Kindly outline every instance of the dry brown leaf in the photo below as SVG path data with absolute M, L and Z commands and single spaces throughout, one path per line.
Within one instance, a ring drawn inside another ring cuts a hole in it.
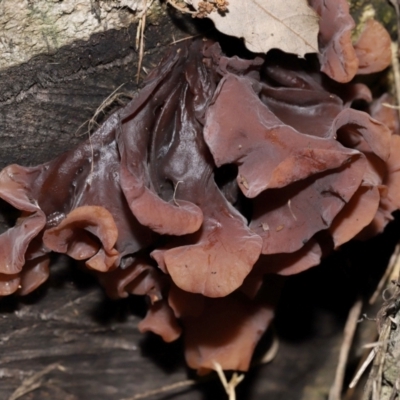
M 211 12 L 208 16 L 214 23 L 218 30 L 228 35 L 244 38 L 246 46 L 251 52 L 264 53 L 275 47 L 289 53 L 293 53 L 302 57 L 307 53 L 318 53 L 318 15 L 309 6 L 306 0 L 229 0 L 228 11 L 224 14 L 217 12 Z M 196 10 L 203 0 L 184 0 L 189 4 L 193 5 Z

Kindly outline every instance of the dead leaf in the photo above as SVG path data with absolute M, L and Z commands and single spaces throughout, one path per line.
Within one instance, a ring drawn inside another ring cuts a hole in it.
M 246 46 L 251 52 L 264 53 L 275 47 L 289 53 L 293 53 L 302 57 L 307 53 L 318 53 L 318 15 L 309 6 L 306 0 L 229 0 L 228 11 L 224 13 L 211 12 L 208 16 L 214 23 L 218 30 L 228 35 L 244 38 Z M 202 0 L 184 0 L 189 4 L 193 5 L 196 11 Z

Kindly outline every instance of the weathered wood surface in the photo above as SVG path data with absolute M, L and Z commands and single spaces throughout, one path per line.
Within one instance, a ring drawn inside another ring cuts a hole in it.
M 62 47 L 78 40 L 87 40 L 95 33 L 108 31 L 108 30 L 125 28 L 137 20 L 138 14 L 146 7 L 147 1 L 140 0 L 21 0 L 17 2 L 10 0 L 0 0 L 0 30 L 1 34 L 0 47 L 0 69 L 8 68 L 14 65 L 18 65 L 28 61 L 34 56 L 45 53 L 54 53 Z
M 36 388 L 17 398 L 35 400 L 49 399 L 56 400 L 119 400 L 194 376 L 185 369 L 181 341 L 168 345 L 152 335 L 144 336 L 138 332 L 137 325 L 144 311 L 143 299 L 131 298 L 115 302 L 107 300 L 95 281 L 66 258 L 61 257 L 54 260 L 51 279 L 45 286 L 26 298 L 5 298 L 0 300 L 0 399 L 11 399 L 17 388 Z M 0 168 L 14 162 L 24 165 L 32 165 L 46 161 L 63 151 L 71 148 L 84 138 L 85 128 L 76 133 L 81 124 L 88 120 L 104 99 L 123 83 L 123 91 L 136 91 L 137 52 L 134 48 L 137 25 L 133 24 L 124 29 L 96 33 L 87 40 L 80 40 L 47 54 L 39 54 L 25 63 L 0 70 Z M 255 367 L 238 389 L 238 399 L 301 400 L 321 400 L 326 398 L 333 377 L 347 312 L 357 294 L 372 289 L 398 237 L 397 230 L 393 226 L 386 235 L 368 244 L 346 247 L 322 266 L 299 276 L 291 278 L 285 290 L 277 321 L 277 330 L 280 341 L 279 353 L 271 364 Z M 174 39 L 193 34 L 182 19 L 173 24 L 172 19 L 165 15 L 149 21 L 146 31 L 146 53 L 143 66 L 148 69 L 156 64 Z M 151 397 L 151 399 L 221 399 L 225 396 L 218 381 L 214 379 L 207 383 Z M 10 221 L 9 209 L 0 206 L 0 233 Z M 363 255 L 354 256 L 354 247 Z
M 94 280 L 66 258 L 61 257 L 54 261 L 50 282 L 36 293 L 24 298 L 3 298 L 0 303 L 0 399 L 9 399 L 13 392 L 39 372 L 51 368 L 44 375 L 35 380 L 39 387 L 19 398 L 24 399 L 82 400 L 93 398 L 100 400 L 119 400 L 192 377 L 185 368 L 182 353 L 182 343 L 165 344 L 153 335 L 144 336 L 138 332 L 137 325 L 144 311 L 143 299 L 131 298 L 115 302 L 106 299 Z M 367 244 L 352 246 L 336 254 L 321 266 L 304 274 L 291 278 L 285 290 L 278 314 L 276 328 L 280 341 L 280 349 L 272 364 L 255 367 L 238 389 L 238 399 L 303 400 L 325 400 L 334 375 L 347 311 L 357 294 L 370 291 L 376 282 L 378 273 L 383 267 L 394 244 L 398 227 L 393 226 L 388 235 Z M 151 399 L 198 399 L 225 398 L 219 382 L 215 379 L 210 382 L 151 397 Z M 363 330 L 375 331 L 375 323 L 367 321 L 363 323 Z M 267 348 L 265 344 L 259 349 L 258 355 Z
M 78 130 L 82 123 L 90 119 L 99 105 L 120 85 L 124 85 L 121 90 L 131 92 L 136 91 L 137 52 L 135 48 L 136 24 L 132 24 L 128 28 L 119 30 L 110 30 L 104 33 L 96 33 L 87 41 L 76 41 L 71 45 L 63 47 L 53 54 L 42 54 L 35 57 L 28 62 L 5 69 L 0 69 L 0 168 L 14 161 L 24 165 L 41 163 L 78 143 L 86 132 L 85 128 Z M 164 16 L 164 20 L 150 21 L 146 31 L 146 52 L 143 65 L 149 71 L 158 61 L 173 40 L 174 34 L 183 37 L 185 33 L 173 28 L 171 20 Z

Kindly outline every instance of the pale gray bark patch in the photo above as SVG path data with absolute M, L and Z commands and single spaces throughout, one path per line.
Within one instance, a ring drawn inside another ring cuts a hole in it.
M 146 0 L 18 0 L 0 0 L 0 70 L 28 61 L 35 55 L 43 53 L 52 54 L 61 47 L 69 44 L 77 40 L 87 40 L 92 34 L 109 30 L 125 28 L 137 20 L 137 16 L 146 4 Z

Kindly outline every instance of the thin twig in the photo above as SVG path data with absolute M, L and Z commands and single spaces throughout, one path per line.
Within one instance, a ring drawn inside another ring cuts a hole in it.
M 146 14 L 144 14 L 141 20 L 140 27 L 140 36 L 139 55 L 138 63 L 137 76 L 137 83 L 139 83 L 140 77 L 140 73 L 143 60 L 144 48 L 144 34 L 146 19 Z
M 187 380 L 181 381 L 168 385 L 163 386 L 157 389 L 146 391 L 146 392 L 137 394 L 132 397 L 120 399 L 122 400 L 138 400 L 148 398 L 157 395 L 173 391 L 174 390 L 192 386 L 200 384 L 208 381 L 215 378 L 215 374 L 214 376 L 207 376 L 197 380 Z M 244 375 L 238 375 L 235 371 L 230 382 L 227 381 L 223 371 L 221 365 L 215 362 L 215 369 L 219 378 L 223 385 L 229 397 L 229 400 L 235 400 L 235 387 L 244 379 Z
M 392 392 L 389 400 L 395 400 L 395 399 L 400 392 L 400 375 L 396 380 L 396 381 L 392 389 Z
M 386 107 L 392 109 L 399 110 L 400 108 L 400 106 L 393 105 L 385 102 L 381 104 L 383 105 L 381 106 Z
M 373 294 L 369 300 L 370 305 L 374 304 L 376 300 L 382 291 L 383 288 L 387 281 L 394 276 L 398 275 L 400 268 L 400 244 L 397 245 L 390 259 L 387 267 L 384 274 L 378 284 Z
M 397 101 L 397 105 L 400 106 L 400 74 L 398 54 L 398 45 L 396 42 L 392 42 L 391 46 L 392 58 L 392 66 L 395 84 L 395 93 Z M 399 110 L 399 118 L 400 116 L 400 108 Z
M 175 205 L 179 207 L 179 205 L 177 201 L 176 200 L 176 192 L 178 187 L 180 183 L 184 183 L 184 181 L 181 181 L 181 180 L 177 182 L 174 189 L 173 197 L 173 201 Z
M 114 102 L 116 98 L 117 98 L 121 95 L 116 92 L 126 83 L 123 83 L 108 96 L 100 105 L 96 110 L 92 117 L 89 121 L 88 126 L 88 136 L 91 153 L 91 167 L 90 172 L 86 181 L 89 186 L 91 185 L 94 169 L 94 152 L 92 142 L 91 133 L 94 124 L 97 124 L 96 120 L 98 116 L 103 110 Z
M 37 389 L 43 385 L 43 377 L 53 370 L 57 369 L 61 371 L 65 371 L 64 367 L 57 363 L 49 365 L 43 369 L 32 376 L 23 380 L 22 384 L 12 393 L 8 400 L 16 400 L 20 398 L 26 394 L 31 392 Z
M 135 45 L 135 49 L 136 51 L 139 50 L 140 43 L 141 33 L 142 17 L 141 17 L 138 22 L 138 24 L 136 34 Z
M 140 73 L 142 66 L 144 51 L 144 34 L 146 23 L 147 12 L 148 10 L 151 6 L 154 1 L 155 0 L 150 0 L 148 3 L 147 0 L 143 0 L 145 3 L 145 5 L 140 18 L 139 21 L 137 30 L 136 41 L 136 46 L 137 48 L 139 42 L 139 54 L 137 74 L 137 83 L 139 83 L 140 77 Z
M 363 400 L 369 400 L 372 393 L 372 400 L 379 400 L 379 396 L 382 379 L 382 375 L 381 374 L 385 357 L 385 350 L 387 346 L 381 344 L 376 347 L 376 353 L 370 373 L 364 392 Z M 386 343 L 390 333 L 390 324 L 387 320 L 383 326 L 381 330 L 379 338 L 379 342 Z
M 198 35 L 194 35 L 186 37 L 181 39 L 175 40 L 175 39 L 170 43 L 169 44 L 169 45 L 173 45 L 178 43 L 184 41 L 197 37 L 203 35 L 201 34 L 196 34 Z
M 379 350 L 376 357 L 375 356 L 375 360 L 379 360 L 378 365 L 378 370 L 377 375 L 376 384 L 374 388 L 372 399 L 375 400 L 381 400 L 382 377 L 383 370 L 386 354 L 386 350 L 387 346 L 379 346 Z M 386 323 L 387 326 L 385 330 L 385 334 L 388 338 L 390 334 L 390 325 L 388 321 Z
M 236 400 L 236 392 L 235 390 L 237 385 L 244 379 L 245 375 L 243 374 L 239 375 L 235 372 L 234 372 L 230 381 L 228 382 L 225 375 L 223 370 L 220 364 L 216 362 L 214 362 L 214 367 L 226 392 L 228 396 L 229 400 Z
M 127 92 L 123 92 L 117 93 L 119 89 L 125 85 L 125 82 L 117 88 L 109 95 L 105 98 L 95 111 L 92 117 L 88 120 L 81 124 L 76 131 L 74 136 L 78 137 L 82 135 L 76 135 L 79 131 L 84 125 L 88 124 L 87 134 L 90 136 L 94 127 L 94 125 L 99 126 L 99 124 L 96 120 L 101 113 L 115 101 L 120 101 L 119 98 L 121 97 L 134 98 L 131 94 Z
M 386 344 L 390 344 L 389 343 L 394 341 L 390 340 L 387 340 L 386 342 L 378 341 L 370 343 L 368 343 L 362 346 L 362 348 L 366 349 L 377 348 L 375 347 L 379 346 Z
M 277 335 L 274 331 L 273 341 L 271 346 L 266 353 L 265 353 L 260 362 L 262 364 L 266 364 L 272 361 L 276 356 L 278 352 L 279 348 L 279 340 Z
M 367 357 L 358 370 L 355 375 L 349 386 L 350 389 L 354 389 L 357 384 L 359 380 L 365 371 L 374 358 L 377 352 L 376 343 L 374 347 L 372 350 L 371 350 Z
M 160 394 L 169 392 L 177 389 L 201 384 L 213 380 L 218 377 L 222 383 L 229 397 L 229 400 L 235 400 L 235 387 L 245 378 L 244 374 L 240 375 L 234 373 L 230 382 L 227 381 L 220 364 L 215 363 L 215 370 L 218 374 L 216 375 L 211 374 L 196 380 L 187 380 L 181 381 L 152 390 L 143 393 L 137 394 L 132 397 L 121 399 L 122 400 L 136 400 L 143 399 Z M 261 360 L 257 363 L 251 365 L 251 368 L 255 367 L 261 364 L 265 364 L 273 360 L 277 353 L 279 346 L 279 341 L 275 333 L 274 335 L 274 339 L 270 348 Z
M 382 376 L 383 366 L 388 345 L 394 341 L 389 340 L 390 331 L 391 316 L 387 314 L 387 310 L 393 299 L 394 294 L 390 299 L 386 300 L 376 318 L 380 326 L 378 339 L 372 343 L 368 343 L 362 347 L 366 349 L 372 349 L 369 353 L 365 355 L 354 377 L 349 386 L 349 390 L 346 394 L 346 399 L 352 398 L 352 392 L 363 374 L 373 360 L 373 363 L 364 392 L 363 400 L 370 400 L 371 396 L 373 400 L 379 399 L 382 382 Z M 396 247 L 390 259 L 386 270 L 369 301 L 370 304 L 374 304 L 377 299 L 382 292 L 384 287 L 388 282 L 392 282 L 398 278 L 400 267 L 400 242 Z M 382 318 L 384 321 L 382 324 Z
M 345 372 L 348 356 L 356 329 L 359 317 L 362 307 L 362 300 L 358 299 L 354 304 L 350 310 L 345 327 L 344 332 L 344 337 L 340 351 L 338 365 L 336 371 L 334 382 L 330 390 L 329 396 L 329 400 L 340 400 L 342 391 Z

